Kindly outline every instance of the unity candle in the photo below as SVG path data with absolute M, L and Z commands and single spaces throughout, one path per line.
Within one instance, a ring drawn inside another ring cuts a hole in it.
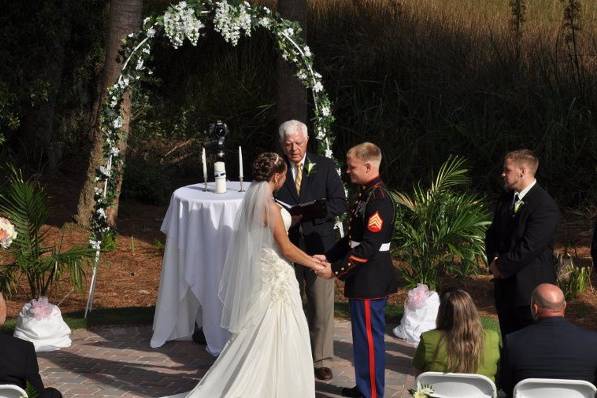
M 225 162 L 219 161 L 214 163 L 214 170 L 216 186 L 215 193 L 226 193 L 226 181 Z

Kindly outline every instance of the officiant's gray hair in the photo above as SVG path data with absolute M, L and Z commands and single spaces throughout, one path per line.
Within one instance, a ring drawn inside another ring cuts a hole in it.
M 365 162 L 368 162 L 375 165 L 377 167 L 379 167 L 382 159 L 382 153 L 380 148 L 376 145 L 372 143 L 368 142 L 364 142 L 349 149 L 347 153 L 347 157 L 353 157 Z
M 308 138 L 308 131 L 307 126 L 303 123 L 299 121 L 295 120 L 289 120 L 279 125 L 279 136 L 280 142 L 283 142 L 287 135 L 291 135 L 296 132 L 300 132 L 306 138 Z

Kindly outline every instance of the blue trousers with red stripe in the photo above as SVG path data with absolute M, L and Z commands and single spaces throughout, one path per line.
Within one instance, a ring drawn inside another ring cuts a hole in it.
M 367 398 L 383 398 L 385 382 L 385 314 L 386 298 L 379 299 L 349 299 L 353 342 L 353 350 L 356 384 L 363 396 Z

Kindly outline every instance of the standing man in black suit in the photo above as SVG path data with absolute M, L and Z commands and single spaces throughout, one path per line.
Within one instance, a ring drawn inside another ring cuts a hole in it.
M 537 320 L 534 324 L 504 337 L 504 343 L 502 361 L 502 387 L 506 393 L 511 394 L 514 386 L 521 380 L 528 378 L 574 379 L 587 381 L 595 384 L 597 368 L 597 333 L 574 325 L 564 319 L 566 304 L 563 293 L 557 286 L 550 284 L 540 284 L 533 293 L 530 306 L 533 317 Z
M 504 158 L 502 176 L 507 192 L 498 200 L 492 224 L 486 234 L 486 253 L 495 284 L 495 303 L 500 325 L 502 336 L 532 324 L 532 318 L 529 306 L 532 290 L 541 283 L 555 283 L 556 277 L 554 269 L 553 253 L 554 237 L 560 216 L 557 205 L 548 193 L 538 185 L 535 176 L 539 163 L 537 158 L 532 151 L 525 149 L 509 152 Z
M 282 124 L 279 129 L 280 142 L 287 161 L 287 176 L 285 184 L 276 194 L 276 198 L 290 205 L 294 205 L 324 198 L 326 199 L 327 213 L 324 218 L 300 219 L 289 229 L 289 237 L 292 242 L 310 255 L 325 253 L 337 240 L 337 233 L 334 228 L 336 217 L 344 213 L 347 207 L 344 189 L 334 161 L 328 158 L 307 152 L 308 136 L 307 125 L 294 119 Z M 330 380 L 333 376 L 330 363 L 333 357 L 334 293 L 334 281 L 318 278 L 312 270 L 299 264 L 295 264 L 296 276 L 307 297 L 307 316 L 310 332 L 315 376 L 321 380 Z
M 53 388 L 44 388 L 40 375 L 35 350 L 32 343 L 12 336 L 0 333 L 0 385 L 5 384 L 14 384 L 26 390 L 27 381 L 39 394 L 39 398 L 62 398 L 61 392 Z M 6 316 L 6 305 L 2 295 L 0 292 L 0 326 L 3 326 Z

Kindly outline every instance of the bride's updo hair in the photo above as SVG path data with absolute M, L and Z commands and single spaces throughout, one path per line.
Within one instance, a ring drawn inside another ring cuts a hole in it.
M 283 158 L 279 154 L 271 152 L 266 152 L 258 155 L 253 164 L 253 179 L 258 182 L 263 181 L 270 181 L 274 174 L 277 174 L 286 171 L 286 165 Z

